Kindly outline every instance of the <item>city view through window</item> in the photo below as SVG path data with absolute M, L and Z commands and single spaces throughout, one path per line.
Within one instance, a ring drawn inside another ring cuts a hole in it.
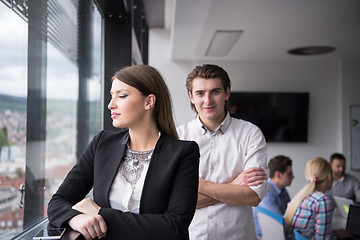
M 26 106 L 27 84 L 27 23 L 16 14 L 8 9 L 4 4 L 0 3 L 0 30 L 1 34 L 0 43 L 0 238 L 4 240 L 4 237 L 22 229 L 23 225 L 24 209 L 20 206 L 21 196 L 19 189 L 20 185 L 25 185 L 25 165 L 26 143 Z M 13 23 L 18 27 L 15 28 L 9 23 Z
M 26 205 L 24 194 L 25 182 L 30 180 L 24 178 L 29 176 L 26 162 L 34 160 L 26 154 L 27 140 L 27 128 L 32 127 L 27 125 L 28 81 L 28 23 L 6 5 L 0 2 L 0 31 L 1 35 L 0 42 L 0 239 L 10 239 L 24 230 L 24 208 L 33 206 Z M 44 181 L 44 200 L 44 218 L 46 215 L 48 202 L 59 186 L 70 169 L 76 162 L 77 130 L 79 91 L 79 70 L 78 61 L 71 59 L 48 40 L 46 50 L 46 96 L 45 151 L 45 176 L 37 176 L 35 168 L 34 179 Z M 87 122 L 89 126 L 88 142 L 102 127 L 101 78 L 101 16 L 93 5 L 91 47 L 92 57 L 89 68 L 91 73 L 87 80 L 87 104 L 82 107 L 88 108 Z

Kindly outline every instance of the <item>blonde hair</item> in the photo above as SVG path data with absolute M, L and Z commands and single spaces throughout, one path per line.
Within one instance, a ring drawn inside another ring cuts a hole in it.
M 112 81 L 117 79 L 139 90 L 144 96 L 148 96 L 150 94 L 154 94 L 156 98 L 153 117 L 159 129 L 167 135 L 174 138 L 178 139 L 178 135 L 176 129 L 173 117 L 171 96 L 168 88 L 163 78 L 159 72 L 154 68 L 148 65 L 136 65 L 132 66 L 126 67 L 115 73 L 116 74 L 112 77 Z
M 318 189 L 318 186 L 327 179 L 328 176 L 331 171 L 331 166 L 329 162 L 323 158 L 319 157 L 307 162 L 305 169 L 305 177 L 308 182 L 295 196 L 290 202 L 284 215 L 285 225 L 285 229 L 287 233 L 290 230 L 295 213 L 298 208 L 303 200 L 308 196 Z

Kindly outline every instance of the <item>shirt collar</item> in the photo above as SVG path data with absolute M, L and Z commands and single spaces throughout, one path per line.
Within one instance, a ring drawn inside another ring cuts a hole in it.
M 337 181 L 342 182 L 345 180 L 345 174 Z
M 224 120 L 220 123 L 218 127 L 215 131 L 214 133 L 219 132 L 223 133 L 221 134 L 225 134 L 225 133 L 229 126 L 231 122 L 231 117 L 228 111 L 227 114 Z M 197 121 L 196 121 L 198 126 L 199 132 L 199 134 L 204 135 L 208 132 L 212 132 L 204 125 L 203 125 L 200 119 L 199 114 L 197 117 Z
M 277 187 L 275 183 L 272 182 L 271 178 L 268 178 L 268 181 L 269 183 L 277 194 L 278 195 L 280 195 L 282 192 L 282 190 Z
M 207 131 L 207 129 L 202 123 L 200 120 L 199 116 L 197 116 L 196 120 L 196 124 L 198 131 L 199 134 L 201 135 L 205 135 Z

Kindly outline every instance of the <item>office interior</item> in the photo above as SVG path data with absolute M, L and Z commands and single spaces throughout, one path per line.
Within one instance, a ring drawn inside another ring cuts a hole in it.
M 45 188 L 47 172 L 44 165 L 48 158 L 45 153 L 46 117 L 44 109 L 48 103 L 42 96 L 47 94 L 45 70 L 50 64 L 44 57 L 52 44 L 77 67 L 76 82 L 75 126 L 72 141 L 75 146 L 73 159 L 78 157 L 96 131 L 103 129 L 115 130 L 112 126 L 107 104 L 110 98 L 110 78 L 116 69 L 133 64 L 148 64 L 158 69 L 166 80 L 172 97 L 176 124 L 180 125 L 196 117 L 190 107 L 185 85 L 186 76 L 195 66 L 207 63 L 220 65 L 228 72 L 232 83 L 232 91 L 257 92 L 309 92 L 308 138 L 306 142 L 268 142 L 268 159 L 280 154 L 288 156 L 293 160 L 294 181 L 288 189 L 290 196 L 294 196 L 305 183 L 304 172 L 306 161 L 319 156 L 328 159 L 333 152 L 342 152 L 347 158 L 346 171 L 360 179 L 360 169 L 357 165 L 360 159 L 354 146 L 360 146 L 352 141 L 352 126 L 351 109 L 360 105 L 360 30 L 360 2 L 356 0 L 339 1 L 335 0 L 305 1 L 265 0 L 143 0 L 125 0 L 63 1 L 75 6 L 79 11 L 76 17 L 79 24 L 78 32 L 68 34 L 76 39 L 56 41 L 56 30 L 49 28 L 46 36 L 37 34 L 44 25 L 44 1 L 39 0 L 25 1 L 1 0 L 0 4 L 4 4 L 11 11 L 24 18 L 28 28 L 27 85 L 27 124 L 26 163 L 23 167 L 35 171 L 38 187 Z M 31 228 L 35 222 L 42 220 L 46 214 L 46 202 L 49 197 L 25 186 L 23 230 Z M 312 55 L 292 55 L 287 52 L 293 48 L 326 46 L 334 48 L 334 52 Z M 97 90 L 95 103 L 88 104 L 90 84 Z M 97 15 L 96 26 L 89 25 L 91 12 Z M 96 77 L 89 75 L 89 64 L 97 72 Z M 48 0 L 51 7 L 60 4 L 58 0 Z M 27 170 L 25 180 L 33 175 Z M 90 123 L 83 116 L 92 116 Z M 13 236 L 19 233 L 10 232 L 6 236 Z M 71 69 L 58 69 L 67 73 Z M 96 49 L 89 50 L 95 43 Z
M 176 122 L 180 125 L 192 119 L 194 115 L 189 106 L 183 103 L 189 100 L 184 86 L 187 74 L 197 65 L 212 63 L 222 66 L 229 74 L 232 84 L 232 91 L 259 92 L 309 92 L 308 141 L 300 143 L 282 143 L 272 142 L 268 143 L 268 159 L 280 154 L 288 156 L 292 159 L 295 178 L 292 184 L 288 189 L 290 196 L 294 196 L 305 183 L 304 171 L 306 162 L 311 159 L 320 156 L 328 159 L 333 152 L 342 152 L 347 158 L 346 171 L 360 179 L 360 172 L 351 166 L 351 129 L 350 108 L 360 104 L 360 71 L 358 67 L 360 63 L 360 50 L 356 39 L 360 39 L 360 18 L 355 12 L 360 9 L 360 2 L 354 1 L 337 2 L 339 1 L 301 2 L 275 1 L 197 1 L 196 4 L 190 1 L 169 1 L 174 5 L 169 7 L 173 14 L 164 28 L 149 29 L 149 64 L 159 69 L 166 79 L 173 97 Z M 226 55 L 220 56 L 206 56 L 207 51 L 214 35 L 218 30 L 243 31 Z M 301 56 L 288 54 L 287 50 L 303 46 L 331 46 L 337 49 L 333 53 Z

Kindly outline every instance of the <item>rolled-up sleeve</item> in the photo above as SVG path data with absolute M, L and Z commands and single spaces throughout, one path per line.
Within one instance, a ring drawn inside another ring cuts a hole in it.
M 245 155 L 244 164 L 244 170 L 248 169 L 252 167 L 259 167 L 263 168 L 268 175 L 269 169 L 268 171 L 267 152 L 266 142 L 261 130 L 257 127 L 253 127 L 249 133 L 247 147 Z M 270 185 L 267 180 L 264 180 L 263 183 L 257 186 L 249 187 L 256 192 L 262 200 L 270 190 Z

